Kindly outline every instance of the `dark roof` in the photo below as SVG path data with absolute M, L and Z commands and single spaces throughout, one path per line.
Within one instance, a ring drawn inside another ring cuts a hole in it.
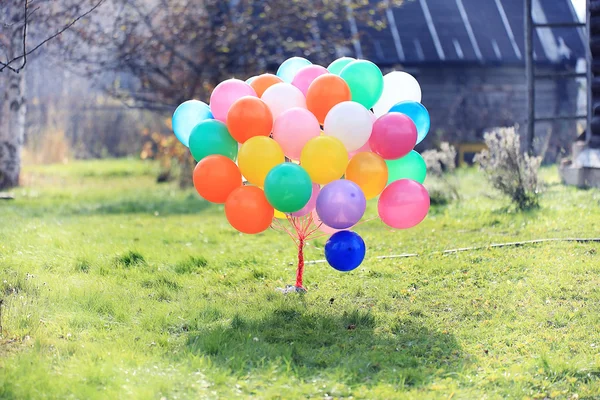
M 402 6 L 387 11 L 388 23 L 385 29 L 378 31 L 372 28 L 359 26 L 361 54 L 356 54 L 385 66 L 394 64 L 417 65 L 427 63 L 524 64 L 524 0 L 406 0 Z M 567 60 L 574 60 L 585 57 L 585 37 L 581 28 L 537 28 L 534 37 L 534 57 L 537 64 L 559 64 Z M 539 23 L 554 22 L 578 22 L 577 16 L 570 0 L 533 0 L 533 11 L 534 21 Z

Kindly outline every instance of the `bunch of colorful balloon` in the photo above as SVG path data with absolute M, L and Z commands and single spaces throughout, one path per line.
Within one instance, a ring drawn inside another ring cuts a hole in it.
M 344 57 L 335 61 L 326 68 L 299 57 L 287 59 L 279 68 L 276 75 L 264 74 L 247 80 L 229 79 L 216 86 L 210 97 L 210 106 L 198 100 L 186 101 L 177 108 L 173 116 L 173 130 L 178 139 L 187 146 L 198 163 L 193 174 L 194 186 L 202 198 L 214 203 L 223 203 L 228 222 L 241 233 L 254 234 L 273 228 L 286 232 L 293 238 L 298 248 L 297 288 L 302 288 L 303 251 L 306 241 L 322 235 L 331 235 L 325 246 L 325 256 L 331 267 L 341 271 L 351 271 L 361 263 L 365 255 L 365 243 L 358 234 L 349 230 L 360 222 L 365 212 L 367 200 L 378 197 L 378 214 L 383 222 L 393 228 L 404 229 L 415 226 L 425 218 L 431 201 L 423 184 L 426 172 L 425 161 L 413 149 L 428 133 L 430 123 L 428 111 L 421 104 L 421 90 L 417 81 L 408 73 L 395 71 L 383 76 L 379 68 L 370 61 Z

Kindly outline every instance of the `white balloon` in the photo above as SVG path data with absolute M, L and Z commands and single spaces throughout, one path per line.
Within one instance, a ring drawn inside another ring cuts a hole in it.
M 380 98 L 373 108 L 375 116 L 379 117 L 387 113 L 391 107 L 400 102 L 405 101 L 410 101 L 421 102 L 422 94 L 420 86 L 417 80 L 411 75 L 405 72 L 399 71 L 392 71 L 384 76 L 384 85 L 383 92 Z
M 288 83 L 278 83 L 271 86 L 262 94 L 261 98 L 267 105 L 271 111 L 274 120 L 285 111 L 295 107 L 306 108 L 306 99 L 302 92 L 294 86 Z
M 355 151 L 365 145 L 369 139 L 373 128 L 374 120 L 372 113 L 359 103 L 351 101 L 345 101 L 334 106 L 328 113 L 324 122 L 324 134 L 335 137 L 341 141 L 349 152 Z

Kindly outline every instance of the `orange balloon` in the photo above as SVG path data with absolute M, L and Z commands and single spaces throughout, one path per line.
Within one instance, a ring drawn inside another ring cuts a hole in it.
M 312 82 L 308 89 L 306 97 L 306 102 L 308 110 L 312 112 L 318 120 L 321 125 L 323 125 L 327 113 L 336 105 L 342 102 L 351 100 L 351 95 L 350 88 L 344 80 L 338 76 L 333 74 L 326 74 L 318 77 Z
M 250 85 L 256 92 L 259 99 L 265 91 L 271 86 L 277 83 L 281 83 L 284 81 L 275 75 L 271 74 L 263 74 L 253 79 Z
M 270 136 L 273 126 L 273 116 L 267 104 L 257 97 L 249 96 L 245 96 L 235 101 L 230 108 L 227 117 L 226 125 L 232 137 L 241 144 L 252 137 L 259 136 Z
M 355 182 L 362 190 L 367 199 L 372 199 L 381 193 L 387 185 L 388 175 L 388 169 L 385 160 L 377 154 L 370 152 L 361 152 L 354 155 L 348 164 L 346 171 L 346 179 Z
M 225 213 L 228 221 L 234 228 L 243 233 L 254 234 L 262 232 L 269 228 L 272 222 L 274 215 L 274 209 L 268 202 L 263 191 L 259 188 L 254 186 L 243 186 L 236 189 L 230 194 L 225 203 Z
M 236 164 L 230 158 L 220 155 L 211 155 L 202 159 L 196 166 L 193 173 L 193 182 L 196 189 L 200 196 L 210 202 L 215 203 L 225 203 L 229 195 L 237 188 L 242 186 L 242 176 Z

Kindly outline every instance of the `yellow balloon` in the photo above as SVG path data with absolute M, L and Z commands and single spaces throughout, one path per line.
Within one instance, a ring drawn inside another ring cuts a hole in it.
M 284 154 L 278 143 L 274 140 L 268 137 L 262 136 L 255 136 L 245 141 L 240 148 L 238 154 L 238 165 L 243 176 L 251 183 L 259 187 L 263 187 L 265 178 L 271 169 L 277 165 L 282 163 L 286 160 Z
M 348 165 L 346 171 L 346 179 L 355 182 L 362 190 L 367 200 L 371 199 L 380 194 L 387 185 L 388 175 L 388 169 L 385 160 L 377 154 L 370 152 L 360 152 L 353 156 Z
M 300 164 L 308 173 L 314 183 L 325 184 L 341 178 L 345 170 L 348 163 L 348 153 L 342 142 L 337 138 L 330 136 L 318 136 L 308 141 L 305 145 L 301 153 Z
M 287 215 L 280 211 L 275 209 L 274 212 L 274 217 L 278 219 L 287 219 Z

